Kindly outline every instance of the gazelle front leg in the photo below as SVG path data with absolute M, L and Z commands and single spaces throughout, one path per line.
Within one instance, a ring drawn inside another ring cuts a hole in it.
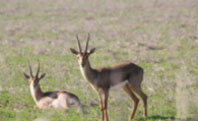
M 105 120 L 103 121 L 108 121 L 108 114 L 107 110 L 108 106 L 108 92 L 109 91 L 105 92 L 104 97 L 104 102 L 103 100 L 104 106 L 104 112 Z
M 101 116 L 101 121 L 108 121 L 108 115 L 107 111 L 108 103 L 108 91 L 101 91 L 103 92 L 99 92 L 100 102 Z
M 103 108 L 104 110 L 103 106 L 104 108 L 103 103 L 103 96 L 100 92 L 99 95 L 99 100 L 100 110 L 101 112 L 100 117 L 101 121 L 104 121 L 104 111 Z

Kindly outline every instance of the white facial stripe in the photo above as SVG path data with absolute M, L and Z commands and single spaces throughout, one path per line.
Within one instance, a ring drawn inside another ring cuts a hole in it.
M 35 90 L 33 83 L 31 82 L 30 86 L 30 90 L 33 98 L 36 103 L 37 103 L 36 97 Z

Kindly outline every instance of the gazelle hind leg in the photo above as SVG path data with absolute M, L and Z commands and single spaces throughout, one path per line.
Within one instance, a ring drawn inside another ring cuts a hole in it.
M 141 84 L 143 80 L 143 69 L 142 71 L 140 70 L 137 74 L 136 76 L 132 75 L 129 77 L 129 87 L 142 98 L 144 105 L 144 115 L 147 116 L 147 95 L 143 92 L 141 88 Z
M 128 92 L 127 93 L 131 98 L 134 102 L 134 108 L 132 110 L 129 120 L 130 121 L 132 120 L 135 114 L 136 110 L 138 106 L 139 100 L 135 94 L 133 92 L 128 84 L 127 84 L 122 88 L 126 91 L 124 92 Z
M 137 87 L 134 87 L 133 90 L 142 98 L 144 105 L 144 115 L 147 116 L 147 95 L 142 91 L 141 86 Z
M 69 106 L 72 107 L 76 108 L 78 111 L 78 112 L 83 113 L 83 111 L 82 106 L 79 99 L 75 97 L 71 98 L 69 102 L 70 102 Z
M 78 101 L 76 101 L 74 106 L 78 111 L 80 113 L 84 113 L 84 110 L 82 104 Z

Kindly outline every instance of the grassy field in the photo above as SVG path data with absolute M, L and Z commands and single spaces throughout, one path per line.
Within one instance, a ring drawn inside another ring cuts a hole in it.
M 96 53 L 91 56 L 90 60 L 93 67 L 106 67 L 128 61 L 134 62 L 144 68 L 145 71 L 144 80 L 142 84 L 143 89 L 149 97 L 148 102 L 148 111 L 149 117 L 143 118 L 143 104 L 141 100 L 134 120 L 139 121 L 181 121 L 198 121 L 198 14 L 198 0 L 55 0 L 0 0 L 0 121 L 99 121 L 100 110 L 97 104 L 97 94 L 90 86 L 88 81 L 84 80 L 80 72 L 76 57 L 68 50 L 71 48 L 76 48 L 76 34 L 78 33 L 81 39 L 81 43 L 85 42 L 87 37 L 87 33 L 91 33 L 90 47 L 97 47 Z M 73 109 L 67 111 L 50 109 L 43 110 L 34 108 L 35 104 L 30 93 L 29 84 L 23 77 L 22 72 L 27 71 L 28 59 L 29 59 L 35 71 L 38 58 L 41 64 L 41 71 L 47 74 L 40 84 L 43 91 L 66 90 L 71 92 L 77 95 L 85 106 L 86 113 L 82 114 Z M 111 91 L 109 101 L 109 115 L 110 121 L 127 121 L 133 104 L 128 95 L 122 89 Z

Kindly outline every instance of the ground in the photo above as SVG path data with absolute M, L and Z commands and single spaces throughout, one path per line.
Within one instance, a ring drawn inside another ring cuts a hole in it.
M 87 81 L 83 79 L 75 56 L 70 52 L 70 48 L 77 48 L 75 35 L 78 34 L 82 44 L 85 44 L 88 32 L 91 36 L 90 41 L 90 48 L 96 47 L 96 51 L 90 58 L 91 63 L 94 68 L 102 67 L 106 67 L 128 61 L 138 64 L 144 69 L 144 80 L 141 87 L 148 96 L 148 118 L 143 118 L 143 102 L 141 101 L 135 116 L 135 121 L 174 121 L 185 120 L 194 121 L 198 120 L 198 75 L 198 0 L 107 0 L 41 0 L 1 0 L 0 3 L 0 121 L 98 121 L 100 116 L 100 110 L 97 104 L 97 94 L 91 87 Z M 79 97 L 86 110 L 86 114 L 78 113 L 74 108 L 67 111 L 50 109 L 44 110 L 34 108 L 35 104 L 31 96 L 28 81 L 25 80 L 22 73 L 28 70 L 28 59 L 35 71 L 38 59 L 41 64 L 41 72 L 46 73 L 46 77 L 40 82 L 41 87 L 43 91 L 66 90 L 75 94 Z M 110 121 L 127 121 L 133 104 L 128 95 L 121 89 L 111 91 L 109 99 L 109 117 Z

